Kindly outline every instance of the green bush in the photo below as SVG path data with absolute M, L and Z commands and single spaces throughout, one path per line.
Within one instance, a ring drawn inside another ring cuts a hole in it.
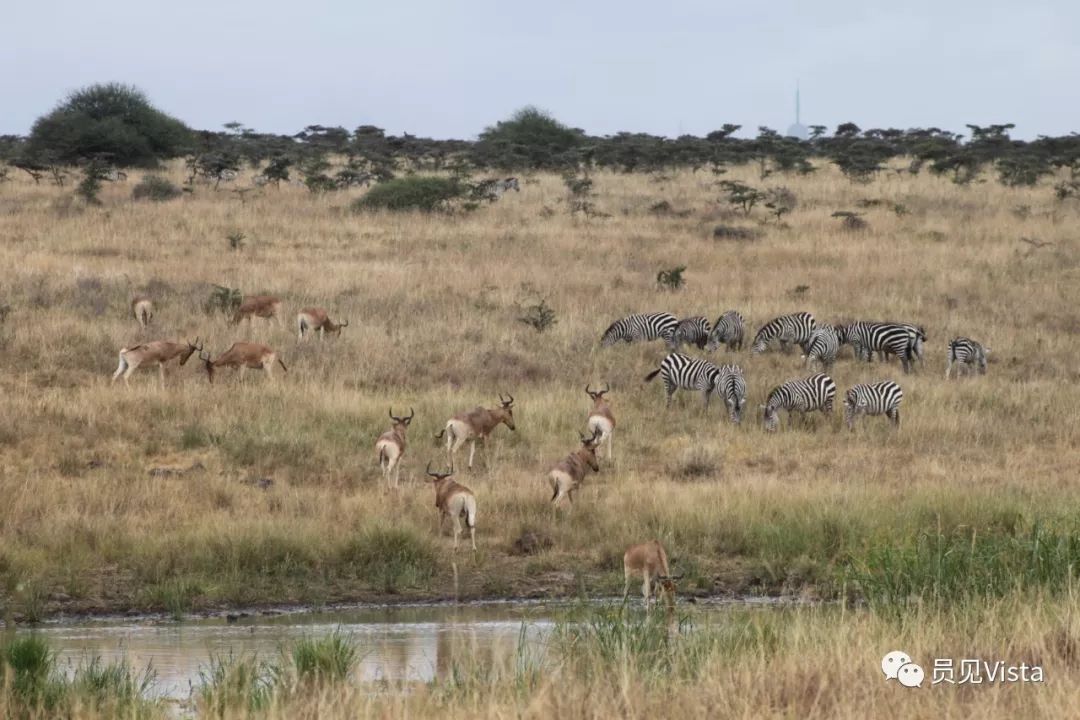
M 373 586 L 391 594 L 405 587 L 422 585 L 434 575 L 437 565 L 435 552 L 428 540 L 407 529 L 395 528 L 372 528 L 347 542 L 340 552 L 340 561 L 354 571 L 358 577 L 366 578 Z
M 174 199 L 182 194 L 182 190 L 172 182 L 160 176 L 148 175 L 141 180 L 132 190 L 132 199 L 137 200 L 146 199 L 157 202 L 162 202 Z
M 396 179 L 376 185 L 363 196 L 354 202 L 353 209 L 359 211 L 383 209 L 393 211 L 405 211 L 416 210 L 430 212 L 444 208 L 449 201 L 463 196 L 467 188 L 456 179 L 431 176 L 414 176 Z

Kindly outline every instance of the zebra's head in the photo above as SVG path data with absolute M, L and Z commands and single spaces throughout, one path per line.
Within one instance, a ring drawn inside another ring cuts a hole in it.
M 768 340 L 760 331 L 755 338 L 751 348 L 751 354 L 754 355 L 760 354 L 766 350 Z
M 988 361 L 987 357 L 991 351 L 989 347 L 981 347 L 981 351 L 978 355 L 978 369 L 980 374 L 986 374 L 987 370 Z
M 776 432 L 778 425 L 778 414 L 777 410 L 769 405 L 761 405 L 763 412 L 763 419 L 764 429 L 769 432 Z

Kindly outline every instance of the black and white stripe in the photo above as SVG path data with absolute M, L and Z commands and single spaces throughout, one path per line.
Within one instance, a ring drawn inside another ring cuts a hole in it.
M 671 353 L 662 360 L 658 368 L 645 377 L 645 382 L 649 382 L 659 374 L 663 378 L 666 394 L 666 406 L 670 407 L 673 395 L 677 389 L 697 390 L 702 393 L 704 404 L 707 410 L 711 395 L 714 391 L 720 372 L 716 366 L 707 360 L 691 358 L 679 353 Z
M 911 372 L 916 343 L 915 336 L 908 326 L 903 324 L 866 321 L 857 321 L 838 328 L 840 341 L 852 345 L 856 359 L 872 362 L 874 353 L 878 352 L 886 356 L 891 354 L 900 358 L 905 373 Z
M 860 415 L 886 415 L 898 429 L 900 425 L 900 417 L 899 408 L 903 398 L 903 392 L 899 385 L 891 380 L 868 384 L 859 384 L 854 386 L 847 391 L 844 403 L 844 411 L 845 421 L 849 429 L 853 429 L 855 420 Z
M 735 310 L 729 310 L 718 318 L 711 331 L 705 348 L 705 352 L 713 352 L 722 344 L 726 345 L 729 351 L 742 349 L 745 327 L 743 316 Z
M 818 361 L 826 372 L 830 371 L 835 361 L 840 344 L 839 337 L 835 327 L 829 325 L 823 325 L 816 328 L 810 338 L 807 351 L 804 356 L 806 368 L 810 366 L 811 362 Z
M 711 329 L 711 325 L 705 317 L 696 316 L 682 319 L 675 328 L 670 345 L 670 350 L 678 351 L 684 344 L 691 344 L 701 349 L 705 348 Z
M 659 339 L 669 342 L 678 323 L 675 317 L 669 313 L 633 314 L 616 321 L 609 326 L 602 336 L 601 345 L 607 347 L 621 341 L 629 343 L 639 341 L 650 341 Z
M 945 378 L 949 379 L 953 365 L 957 364 L 957 375 L 962 369 L 968 373 L 972 368 L 976 368 L 980 374 L 985 374 L 987 369 L 987 356 L 991 350 L 976 341 L 962 336 L 954 338 L 949 344 L 947 364 Z
M 737 424 L 741 422 L 743 412 L 746 402 L 747 388 L 742 369 L 736 365 L 723 365 L 718 368 L 719 374 L 716 380 L 714 388 L 715 394 L 723 400 L 728 410 L 731 421 Z
M 811 334 L 816 327 L 816 322 L 812 314 L 808 312 L 800 312 L 774 318 L 760 328 L 755 337 L 751 350 L 752 354 L 757 354 L 764 351 L 770 341 L 779 340 L 782 351 L 787 352 L 790 344 L 799 344 L 806 353 Z
M 769 394 L 764 408 L 764 426 L 767 431 L 776 431 L 779 422 L 778 411 L 785 410 L 791 413 L 797 412 L 805 417 L 805 413 L 819 410 L 826 415 L 832 413 L 836 390 L 835 382 L 826 374 L 820 373 L 803 379 L 791 380 L 775 388 Z

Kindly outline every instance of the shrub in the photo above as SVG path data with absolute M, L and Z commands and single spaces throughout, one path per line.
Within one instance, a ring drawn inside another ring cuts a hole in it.
M 545 300 L 541 300 L 540 302 L 529 306 L 525 308 L 525 313 L 518 318 L 519 322 L 528 325 L 538 332 L 541 333 L 547 330 L 557 323 L 555 311 L 551 307 L 547 306 Z
M 101 189 L 101 184 L 108 171 L 108 166 L 99 159 L 95 158 L 85 167 L 82 179 L 76 189 L 75 193 L 89 205 L 101 205 L 98 195 Z
M 351 635 L 336 631 L 318 638 L 302 638 L 295 643 L 290 651 L 291 668 L 297 681 L 332 683 L 346 681 L 361 657 L 357 642 Z
M 383 209 L 393 211 L 410 211 L 415 210 L 429 212 L 445 208 L 448 202 L 464 195 L 465 187 L 457 179 L 432 176 L 414 176 L 395 179 L 375 186 L 364 195 L 353 203 L 353 209 L 359 211 Z
M 347 542 L 340 552 L 341 562 L 353 569 L 358 577 L 367 578 L 375 587 L 392 594 L 405 587 L 421 585 L 434 575 L 437 565 L 435 553 L 429 542 L 410 530 L 399 528 L 371 528 Z
M 204 309 L 207 314 L 212 314 L 219 312 L 231 317 L 239 307 L 242 301 L 242 292 L 236 288 L 229 288 L 224 286 L 216 285 L 207 301 L 204 305 Z
M 148 175 L 132 188 L 132 199 L 137 200 L 147 199 L 156 202 L 162 202 L 174 199 L 182 194 L 181 189 L 166 178 L 154 175 Z
M 664 289 L 672 291 L 677 290 L 684 286 L 685 280 L 682 273 L 686 270 L 686 266 L 678 266 L 673 268 L 662 270 L 656 276 L 657 283 Z
M 757 231 L 751 228 L 727 225 L 716 225 L 713 230 L 713 237 L 717 239 L 742 240 L 754 240 L 758 235 Z

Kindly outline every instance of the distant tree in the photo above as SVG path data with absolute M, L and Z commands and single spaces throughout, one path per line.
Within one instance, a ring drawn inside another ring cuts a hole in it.
M 108 164 L 99 158 L 94 158 L 83 168 L 83 178 L 76 188 L 75 193 L 88 204 L 95 205 L 101 205 L 98 195 L 100 191 L 102 182 L 106 177 L 110 169 Z
M 266 180 L 273 183 L 276 187 L 280 187 L 280 182 L 289 180 L 290 174 L 289 170 L 292 164 L 292 160 L 284 156 L 277 156 L 271 160 L 265 169 L 261 173 Z
M 474 147 L 474 161 L 481 166 L 504 168 L 508 170 L 545 169 L 558 169 L 577 164 L 578 159 L 574 151 L 583 144 L 585 136 L 582 130 L 569 127 L 559 122 L 546 112 L 531 106 L 517 111 L 511 118 L 486 129 L 480 136 Z
M 133 87 L 116 83 L 94 85 L 75 91 L 53 110 L 35 122 L 28 140 L 28 151 L 31 156 L 50 152 L 60 164 L 70 165 L 96 158 L 104 158 L 117 166 L 153 166 L 160 160 L 181 156 L 188 147 L 192 139 L 190 130 L 180 121 L 155 108 L 141 91 Z

